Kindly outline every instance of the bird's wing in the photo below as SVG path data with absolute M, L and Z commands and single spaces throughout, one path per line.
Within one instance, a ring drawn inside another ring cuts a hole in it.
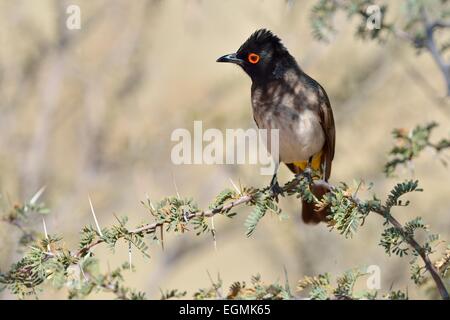
M 319 111 L 321 123 L 325 136 L 325 144 L 323 149 L 322 166 L 324 166 L 324 179 L 327 181 L 331 173 L 332 159 L 333 161 L 335 150 L 335 127 L 333 114 L 329 99 L 323 87 L 319 85 Z

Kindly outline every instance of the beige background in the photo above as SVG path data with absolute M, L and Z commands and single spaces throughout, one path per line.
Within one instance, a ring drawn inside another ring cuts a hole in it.
M 375 183 L 374 191 L 383 197 L 396 180 L 383 177 L 382 168 L 392 143 L 390 130 L 435 120 L 441 124 L 434 134 L 435 140 L 448 134 L 450 107 L 443 97 L 444 85 L 440 73 L 428 54 L 417 56 L 410 47 L 393 39 L 384 45 L 354 39 L 354 25 L 341 14 L 335 19 L 338 33 L 328 45 L 314 41 L 308 19 L 313 1 L 296 1 L 291 8 L 283 1 L 70 1 L 82 7 L 82 28 L 78 32 L 64 29 L 64 1 L 35 1 L 1 0 L 0 10 L 0 192 L 12 202 L 27 199 L 43 185 L 48 186 L 43 198 L 53 211 L 46 221 L 50 233 L 63 235 L 68 248 L 77 246 L 79 229 L 93 222 L 89 210 L 88 193 L 92 199 L 102 227 L 114 223 L 113 214 L 129 216 L 132 225 L 152 219 L 140 204 L 147 192 L 154 201 L 175 193 L 173 176 L 181 196 L 194 197 L 205 208 L 221 189 L 231 186 L 230 178 L 245 185 L 259 187 L 268 184 L 270 177 L 259 175 L 259 166 L 174 166 L 170 159 L 170 133 L 177 128 L 192 129 L 194 120 L 202 120 L 204 128 L 254 128 L 250 105 L 250 79 L 237 67 L 215 63 L 220 55 L 235 51 L 252 32 L 261 27 L 269 28 L 279 35 L 305 71 L 321 83 L 329 94 L 335 114 L 337 135 L 336 153 L 331 182 L 359 179 Z M 301 276 L 327 272 L 338 274 L 350 268 L 375 264 L 381 267 L 382 290 L 407 288 L 411 298 L 425 297 L 409 279 L 408 259 L 388 258 L 379 245 L 382 219 L 372 215 L 354 239 L 346 239 L 322 225 L 313 227 L 300 223 L 300 204 L 293 199 L 282 199 L 281 204 L 290 219 L 281 221 L 270 215 L 265 217 L 252 238 L 246 238 L 243 223 L 249 210 L 245 207 L 233 221 L 220 217 L 215 219 L 217 231 L 217 253 L 210 236 L 195 237 L 194 233 L 166 236 L 166 251 L 155 245 L 150 246 L 151 260 L 144 259 L 136 252 L 133 257 L 138 271 L 127 275 L 127 283 L 154 298 L 159 298 L 159 289 L 178 288 L 192 294 L 196 288 L 209 286 L 208 271 L 213 275 L 220 273 L 226 288 L 234 281 L 245 280 L 259 272 L 266 281 L 284 281 L 283 266 L 287 269 L 292 287 Z M 434 230 L 448 240 L 450 227 L 449 172 L 432 153 L 425 152 L 416 163 L 415 172 L 426 192 L 410 196 L 411 208 L 394 210 L 401 222 L 422 215 Z M 21 256 L 16 245 L 19 233 L 10 226 L 0 224 L 0 269 L 4 270 Z M 121 244 L 114 254 L 104 247 L 95 248 L 104 268 L 117 266 L 127 259 L 126 247 Z M 65 298 L 65 292 L 49 290 L 39 294 L 41 298 Z M 283 167 L 280 179 L 285 182 L 292 175 Z M 394 9 L 389 17 L 401 19 L 401 10 Z M 410 178 L 410 171 L 403 170 L 400 178 Z M 112 298 L 107 294 L 98 294 L 95 298 Z M 2 293 L 0 298 L 13 298 L 7 293 Z M 41 224 L 36 220 L 35 227 L 40 230 Z

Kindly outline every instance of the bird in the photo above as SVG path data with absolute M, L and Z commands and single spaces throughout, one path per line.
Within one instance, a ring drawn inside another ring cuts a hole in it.
M 251 79 L 251 101 L 254 121 L 259 129 L 278 129 L 279 139 L 279 161 L 285 164 L 296 175 L 309 173 L 313 170 L 320 173 L 322 179 L 311 183 L 310 188 L 311 192 L 320 200 L 330 189 L 328 182 L 334 157 L 336 137 L 334 118 L 329 98 L 324 88 L 315 80 L 303 71 L 277 35 L 266 29 L 259 29 L 252 34 L 239 48 L 236 52 L 219 57 L 216 62 L 237 64 Z M 328 222 L 329 206 L 319 207 L 302 199 L 302 220 L 308 224 L 317 224 L 321 222 Z M 271 189 L 276 192 L 281 192 L 277 177 L 279 165 L 277 165 L 270 184 Z

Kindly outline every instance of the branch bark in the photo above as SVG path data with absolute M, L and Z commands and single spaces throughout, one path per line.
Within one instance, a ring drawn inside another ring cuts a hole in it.
M 434 37 L 434 31 L 438 28 L 446 28 L 450 27 L 450 23 L 442 21 L 436 21 L 432 22 L 428 16 L 426 9 L 422 6 L 421 11 L 422 19 L 426 34 L 426 38 L 424 42 L 424 46 L 425 46 L 432 56 L 443 75 L 446 83 L 447 89 L 447 96 L 450 96 L 450 64 L 445 61 L 441 53 L 437 47 Z
M 405 239 L 411 247 L 413 247 L 415 251 L 419 254 L 421 258 L 424 262 L 426 268 L 431 275 L 441 296 L 445 300 L 449 300 L 449 294 L 442 279 L 433 264 L 430 260 L 429 257 L 424 250 L 420 245 L 414 238 L 410 237 L 406 237 Z M 386 216 L 380 212 L 375 212 L 384 217 L 386 217 L 390 224 L 394 226 L 397 229 L 403 231 L 403 227 L 389 212 Z

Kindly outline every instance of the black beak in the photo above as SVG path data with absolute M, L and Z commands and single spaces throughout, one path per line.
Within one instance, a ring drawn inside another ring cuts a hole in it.
M 221 62 L 234 63 L 240 65 L 241 65 L 245 62 L 244 61 L 236 57 L 236 53 L 231 53 L 233 54 L 228 54 L 221 57 L 217 59 L 217 62 Z

